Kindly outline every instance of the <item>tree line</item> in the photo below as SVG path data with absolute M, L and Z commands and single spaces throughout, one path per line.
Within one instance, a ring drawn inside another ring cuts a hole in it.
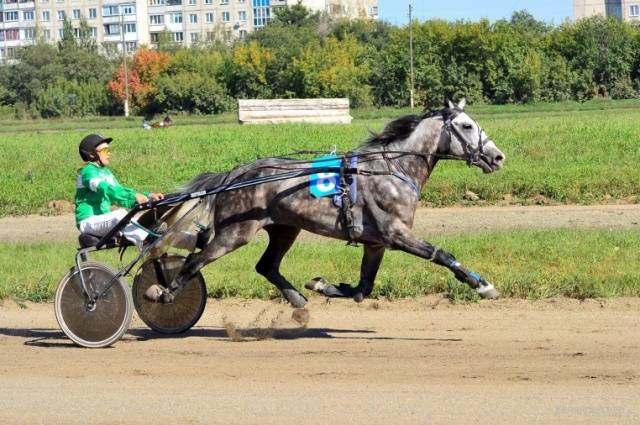
M 156 49 L 140 48 L 128 61 L 127 79 L 131 105 L 135 113 L 149 115 L 165 112 L 212 114 L 233 110 L 236 98 L 286 98 L 349 97 L 352 107 L 407 106 L 410 100 L 410 72 L 409 33 L 413 33 L 415 104 L 426 107 L 441 104 L 442 100 L 466 97 L 470 102 L 498 104 L 607 98 L 633 98 L 640 92 L 640 27 L 616 19 L 595 17 L 554 25 L 537 20 L 526 11 L 515 12 L 510 19 L 480 22 L 432 20 L 399 26 L 379 21 L 330 20 L 327 16 L 297 5 L 281 9 L 267 26 L 231 44 L 216 39 L 187 48 L 170 41 L 169 33 L 162 36 Z M 81 26 L 78 37 L 74 37 L 71 24 L 66 22 L 63 40 L 56 45 L 41 42 L 19 49 L 15 63 L 0 66 L 0 104 L 15 111 L 17 115 L 47 117 L 121 114 L 125 90 L 124 67 L 118 53 L 96 46 L 85 23 Z

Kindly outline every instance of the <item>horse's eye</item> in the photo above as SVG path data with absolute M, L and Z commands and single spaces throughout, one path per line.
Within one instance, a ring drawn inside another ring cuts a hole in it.
M 463 129 L 468 130 L 470 130 L 474 127 L 470 124 L 463 124 Z

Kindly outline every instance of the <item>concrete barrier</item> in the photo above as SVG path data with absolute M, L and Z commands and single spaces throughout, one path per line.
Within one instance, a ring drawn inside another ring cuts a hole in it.
M 254 124 L 301 123 L 350 124 L 352 119 L 349 113 L 349 100 L 345 98 L 335 98 L 331 99 L 238 99 L 238 118 L 240 123 L 247 124 Z

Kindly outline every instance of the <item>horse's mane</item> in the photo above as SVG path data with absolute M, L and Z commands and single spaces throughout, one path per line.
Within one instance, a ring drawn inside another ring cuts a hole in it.
M 425 119 L 440 115 L 445 119 L 455 112 L 448 108 L 444 108 L 437 110 L 428 110 L 419 115 L 407 115 L 394 120 L 387 124 L 381 133 L 371 132 L 371 136 L 363 143 L 362 147 L 385 146 L 394 141 L 399 140 L 403 140 L 409 137 L 420 123 Z

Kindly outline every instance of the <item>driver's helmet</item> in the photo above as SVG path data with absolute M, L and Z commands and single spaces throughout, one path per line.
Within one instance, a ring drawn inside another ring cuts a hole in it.
M 83 138 L 79 146 L 79 151 L 81 158 L 85 161 L 95 161 L 97 158 L 96 147 L 103 143 L 110 143 L 112 140 L 112 138 L 106 138 L 102 136 L 95 134 L 90 134 Z

